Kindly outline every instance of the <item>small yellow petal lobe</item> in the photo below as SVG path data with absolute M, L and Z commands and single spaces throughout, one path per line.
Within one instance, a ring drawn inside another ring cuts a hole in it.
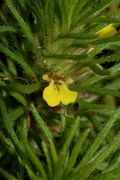
M 50 107 L 54 107 L 60 104 L 60 97 L 59 92 L 57 87 L 54 83 L 53 81 L 51 82 L 50 83 L 44 90 L 43 93 L 43 98 L 47 103 Z
M 77 97 L 77 92 L 69 90 L 65 84 L 64 83 L 61 85 L 59 85 L 60 97 L 61 102 L 65 105 L 68 105 L 70 103 L 74 103 Z

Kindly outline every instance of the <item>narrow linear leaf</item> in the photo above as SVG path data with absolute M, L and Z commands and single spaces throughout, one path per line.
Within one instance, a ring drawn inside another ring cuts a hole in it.
M 59 156 L 57 163 L 55 165 L 55 172 L 54 177 L 55 175 L 54 179 L 56 180 L 60 180 L 63 175 L 64 164 L 65 162 L 68 151 L 74 136 L 75 136 L 77 130 L 79 126 L 80 119 L 78 116 L 74 121 L 72 125 L 71 123 L 71 127 L 70 127 L 64 143 L 60 153 Z M 57 170 L 58 169 L 60 170 Z
M 63 156 L 66 154 L 69 148 L 74 136 L 75 136 L 76 130 L 77 130 L 79 126 L 80 119 L 78 116 L 74 121 L 69 130 L 69 132 L 66 138 L 66 141 L 65 141 L 61 152 Z
M 111 17 L 107 16 L 104 16 L 106 17 L 95 17 L 91 19 L 92 23 L 94 21 L 95 22 L 109 23 L 107 24 L 111 23 L 119 23 L 120 21 L 118 17 L 114 17 L 110 16 Z M 88 19 L 88 22 L 90 22 L 90 19 Z
M 96 51 L 94 51 L 93 53 L 92 52 L 88 58 L 88 60 L 84 61 L 84 60 L 79 62 L 82 64 L 88 66 L 95 65 L 96 63 L 96 65 L 101 63 L 108 62 L 119 62 L 120 61 L 120 57 L 118 53 L 118 55 L 114 55 L 106 57 L 96 59 L 92 58 L 94 59 L 91 59 L 91 56 L 95 56 L 96 54 Z M 97 52 L 98 54 L 99 52 L 100 51 Z M 94 53 L 95 52 L 95 55 Z
M 7 32 L 16 32 L 16 29 L 14 27 L 10 26 L 0 26 L 0 33 Z
M 109 167 L 104 170 L 103 174 L 108 174 L 112 171 L 115 171 L 118 167 L 119 169 L 120 163 L 120 156 L 119 154 L 117 158 L 116 158 L 115 162 L 111 163 Z
M 47 180 L 47 174 L 42 164 L 35 154 L 33 152 L 30 146 L 26 143 L 27 144 L 23 146 L 25 146 L 26 153 L 28 156 L 31 162 L 35 167 L 41 174 L 44 178 L 46 180 Z
M 85 19 L 89 18 L 87 19 L 92 18 L 95 16 L 96 16 L 102 11 L 113 3 L 117 1 L 115 0 L 103 0 L 105 1 L 101 1 L 99 5 L 94 8 L 92 14 L 90 10 L 86 15 L 87 15 L 87 18 Z
M 42 177 L 44 177 L 45 180 L 47 180 L 47 175 L 42 163 L 41 162 L 34 152 L 33 151 L 29 144 L 28 145 L 27 137 L 28 135 L 28 131 L 26 119 L 23 119 L 20 123 L 18 129 L 17 128 L 19 135 L 19 137 L 22 147 L 24 150 L 26 154 L 28 159 L 30 160 L 31 164 L 33 164 L 35 169 L 39 172 Z
M 117 110 L 116 111 L 110 119 L 99 133 L 95 140 L 89 149 L 86 154 L 83 158 L 81 162 L 80 166 L 82 166 L 87 162 L 90 160 L 90 159 L 95 153 L 102 143 L 106 137 L 108 133 L 114 124 L 117 119 L 119 118 L 120 114 L 120 108 Z
M 54 146 L 53 139 L 53 137 L 50 131 L 44 121 L 39 114 L 33 103 L 31 105 L 31 111 L 37 123 L 43 131 L 49 142 L 52 155 L 54 162 L 58 161 L 57 160 L 57 154 L 56 150 Z
M 0 168 L 0 174 L 4 177 L 9 180 L 17 180 L 14 176 L 10 174 L 6 171 L 4 169 Z M 0 177 L 2 178 L 1 175 Z
M 80 135 L 80 136 L 72 151 L 72 153 L 69 159 L 66 170 L 64 171 L 66 171 L 65 174 L 68 174 L 72 169 L 74 165 L 79 154 L 83 144 L 84 143 L 86 139 L 89 134 L 90 130 L 88 128 L 86 131 L 81 134 Z
M 34 40 L 34 39 L 29 27 L 25 22 L 22 17 L 18 12 L 14 6 L 11 0 L 5 0 L 6 3 L 8 7 L 18 22 L 23 32 L 27 38 L 29 42 L 33 44 Z
M 11 92 L 10 94 L 19 102 L 23 105 L 26 106 L 27 106 L 27 102 L 23 96 L 16 92 Z
M 27 85 L 19 83 L 16 82 L 7 84 L 2 81 L 0 81 L 0 88 L 5 90 L 11 93 L 13 93 L 13 91 L 15 91 L 19 93 L 24 95 L 25 94 L 30 94 L 35 92 L 39 90 L 40 88 L 40 84 L 39 83 L 35 83 Z M 25 100 L 24 101 L 25 103 Z
M 80 33 L 69 33 L 65 35 L 60 35 L 59 38 L 65 38 L 74 39 L 83 40 L 87 40 L 92 39 L 92 40 L 97 37 L 97 35 L 88 33 L 82 33 L 84 34 Z
M 27 85 L 18 83 L 14 83 L 14 86 L 12 83 L 8 85 L 8 88 L 12 89 L 20 93 L 25 94 L 30 94 L 35 92 L 39 90 L 40 88 L 40 84 L 39 83 L 35 83 Z
M 7 47 L 3 46 L 4 45 L 0 43 L 0 52 L 4 53 L 5 55 L 9 57 L 16 62 L 21 65 L 21 66 L 26 73 L 26 74 L 30 75 L 34 77 L 35 76 L 33 70 L 31 68 L 24 59 L 21 55 L 15 52 L 13 52 L 9 49 Z
M 81 110 L 89 111 L 102 112 L 102 111 L 105 112 L 103 111 L 110 112 L 114 112 L 114 109 L 111 108 L 111 110 L 109 106 L 102 104 L 97 104 L 93 103 L 80 100 L 77 101 L 79 105 Z
M 48 139 L 50 142 L 52 139 L 52 135 L 50 131 L 44 121 L 41 117 L 34 105 L 32 102 L 31 106 L 31 110 L 33 115 L 35 119 L 38 124 L 38 126 L 39 124 L 41 128 Z
M 16 150 L 16 151 L 21 159 L 21 161 L 26 168 L 29 175 L 30 171 L 32 175 L 34 174 L 31 169 L 28 158 L 27 157 L 24 153 L 24 150 L 18 139 L 18 137 L 16 135 L 12 126 L 12 124 L 9 118 L 5 105 L 3 100 L 0 96 L 0 109 L 2 117 L 1 120 L 2 118 L 2 122 L 9 136 L 9 137 L 11 140 Z
M 72 55 L 66 54 L 50 54 L 46 55 L 43 55 L 47 58 L 59 59 L 63 60 L 65 59 L 76 60 L 82 60 L 87 59 L 87 55 L 74 55 L 70 54 Z
M 11 123 L 13 126 L 15 122 L 22 114 L 23 116 L 23 114 L 25 111 L 23 107 L 19 107 L 15 109 L 10 111 L 9 114 L 9 118 L 11 122 Z
M 15 147 L 17 152 L 20 156 L 23 161 L 25 166 L 26 166 L 26 165 L 28 162 L 24 154 L 23 149 L 22 149 L 19 141 L 13 129 L 12 124 L 8 116 L 8 115 L 4 102 L 0 96 L 0 107 L 2 118 L 1 117 L 2 121 L 2 122 L 4 126 L 5 127 L 8 134 L 12 142 Z
M 110 68 L 110 71 L 109 69 L 110 74 L 107 76 L 101 76 L 97 74 L 96 74 L 93 76 L 92 76 L 81 83 L 81 87 L 89 86 L 99 82 L 107 78 L 111 78 L 115 77 L 120 74 L 120 64 L 119 63 Z
M 93 93 L 101 95 L 110 95 L 118 97 L 120 97 L 120 91 L 119 91 L 112 89 L 98 87 L 94 86 L 95 87 L 91 86 L 93 87 L 86 87 L 83 91 L 87 91 Z M 82 91 L 82 89 L 80 90 Z
M 94 180 L 104 180 L 102 179 L 107 180 L 118 180 L 120 176 L 120 168 L 116 168 L 118 169 L 112 170 L 112 171 L 108 173 L 104 173 L 93 178 L 91 179 Z
M 43 11 L 41 7 L 40 9 L 40 3 L 35 2 L 37 1 L 31 0 L 32 1 L 26 0 L 27 5 L 31 11 L 32 13 L 33 11 L 36 16 L 38 20 L 38 22 L 40 26 L 43 30 L 46 30 L 46 23 L 45 25 L 46 20 L 44 16 L 44 12 Z
M 105 38 L 101 38 L 96 40 L 91 41 L 91 44 L 94 45 L 107 44 L 105 45 L 110 44 L 110 45 L 115 42 L 119 42 L 120 41 L 119 38 L 120 40 L 120 35 L 118 34 L 117 34 L 114 36 Z
M 103 69 L 97 65 L 93 64 L 89 64 L 89 66 L 95 73 L 103 76 L 108 75 L 109 75 L 109 71 Z
M 75 172 L 74 175 L 75 178 L 80 177 L 81 177 L 81 180 L 86 180 L 90 175 L 97 167 L 97 165 L 98 167 L 100 163 L 108 157 L 111 153 L 115 152 L 118 147 L 119 147 L 120 143 L 120 134 L 118 134 L 117 137 L 114 138 L 114 140 L 108 148 L 106 148 L 96 159 L 95 158 L 93 162 L 89 163 L 82 168 L 78 165 L 78 167 L 77 167 Z
M 43 149 L 47 162 L 49 174 L 50 178 L 52 179 L 53 174 L 52 170 L 53 172 L 52 168 L 52 164 L 50 154 L 47 147 L 45 142 L 42 142 L 42 145 Z

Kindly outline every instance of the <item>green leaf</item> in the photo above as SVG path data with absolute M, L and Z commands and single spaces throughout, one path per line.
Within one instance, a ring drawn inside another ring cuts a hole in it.
M 120 168 L 116 168 L 118 169 L 112 170 L 112 171 L 108 173 L 104 173 L 95 177 L 94 177 L 90 180 L 104 180 L 102 179 L 107 180 L 118 180 L 120 176 Z
M 74 165 L 79 154 L 81 149 L 82 149 L 83 144 L 88 136 L 90 131 L 88 128 L 86 131 L 81 134 L 80 135 L 79 139 L 78 140 L 74 146 L 70 157 L 68 161 L 67 168 L 66 166 L 65 174 L 68 174 L 72 169 Z
M 50 142 L 52 139 L 53 138 L 51 133 L 49 129 L 42 118 L 41 117 L 34 105 L 32 102 L 31 107 L 31 111 L 36 121 L 41 128 L 48 139 Z
M 109 75 L 109 71 L 107 70 L 102 69 L 99 65 L 93 64 L 89 64 L 89 66 L 95 73 L 103 76 L 108 75 Z
M 111 108 L 107 105 L 94 103 L 81 100 L 79 100 L 77 101 L 80 107 L 81 111 L 89 111 L 100 112 L 104 113 L 105 112 L 109 114 L 110 112 L 114 112 L 114 109 Z
M 19 141 L 16 135 L 12 126 L 12 124 L 9 118 L 4 102 L 0 96 L 0 109 L 2 117 L 1 119 L 4 126 L 12 142 L 15 147 L 17 152 L 20 156 L 25 164 L 26 166 L 27 160 L 24 154 L 23 150 Z
M 18 23 L 20 26 L 22 30 L 29 42 L 33 44 L 34 43 L 34 39 L 29 27 L 25 22 L 22 17 L 18 12 L 14 5 L 13 4 L 11 0 L 5 0 L 6 3 L 8 7 L 12 13 L 14 17 L 15 17 L 18 22 Z
M 57 163 L 55 165 L 55 172 L 54 177 L 55 175 L 54 179 L 57 180 L 58 180 L 62 177 L 63 173 L 64 165 L 68 151 L 75 135 L 77 130 L 79 126 L 80 118 L 78 117 L 73 121 L 73 125 L 72 123 L 65 138 L 65 140 L 62 148 L 61 149 Z
M 27 102 L 25 98 L 23 96 L 16 92 L 12 92 L 10 93 L 12 97 L 13 96 L 17 101 L 18 99 L 18 103 L 19 101 L 22 105 L 27 106 Z
M 42 143 L 43 151 L 45 155 L 47 162 L 48 169 L 49 173 L 49 176 L 52 180 L 53 174 L 53 172 L 51 159 L 50 154 L 48 150 L 48 148 L 45 142 L 43 141 Z
M 57 158 L 57 153 L 55 148 L 54 145 L 53 141 L 53 137 L 49 129 L 42 118 L 41 117 L 34 105 L 32 102 L 31 107 L 31 111 L 37 123 L 42 130 L 46 137 L 47 137 L 48 141 L 50 144 L 50 148 L 52 155 L 52 159 L 53 157 L 54 162 L 56 162 L 58 157 Z
M 102 95 L 110 95 L 118 97 L 120 97 L 120 91 L 119 91 L 112 89 L 104 88 L 93 86 L 92 87 L 90 86 L 88 87 L 87 87 L 82 91 L 85 91 L 97 94 Z
M 13 126 L 15 122 L 22 114 L 23 116 L 23 114 L 25 111 L 23 107 L 17 107 L 16 109 L 12 110 L 10 110 L 9 114 L 9 118 L 11 122 L 11 123 Z
M 24 150 L 27 155 L 27 157 L 31 162 L 34 166 L 35 169 L 40 172 L 42 176 L 43 176 L 45 180 L 47 180 L 47 175 L 42 163 L 41 162 L 39 159 L 32 150 L 28 143 L 27 138 L 28 132 L 27 123 L 25 119 L 24 119 L 19 125 L 18 129 L 20 140 L 24 149 Z
M 94 9 L 93 7 L 92 14 L 90 10 L 88 13 L 86 13 L 87 18 L 85 19 L 93 18 L 93 17 L 98 15 L 98 14 L 102 12 L 100 11 L 102 11 L 113 3 L 117 2 L 115 1 L 117 0 L 103 0 L 105 1 L 101 1 Z M 118 0 L 118 2 L 119 2 L 119 1 Z
M 0 33 L 7 32 L 16 32 L 16 29 L 14 27 L 10 26 L 0 26 Z
M 9 180 L 17 180 L 14 176 L 10 174 L 6 171 L 4 169 L 0 168 L 0 174 L 4 177 Z M 2 178 L 2 177 L 1 176 L 1 178 Z
M 74 39 L 75 41 L 75 39 L 83 41 L 81 40 L 88 40 L 86 41 L 91 40 L 92 40 L 98 37 L 97 36 L 97 35 L 90 33 L 69 33 L 65 35 L 59 35 L 60 40 L 62 38 Z
M 57 60 L 57 59 L 60 60 L 58 59 L 63 60 L 67 59 L 74 60 L 83 60 L 87 59 L 87 55 L 79 55 L 65 54 L 46 54 L 48 55 L 43 55 L 47 58 L 51 58 Z
M 108 133 L 114 124 L 117 119 L 119 118 L 120 112 L 120 107 L 113 115 L 110 119 L 102 129 L 99 133 L 94 142 L 91 146 L 89 150 L 88 150 L 86 154 L 83 158 L 80 164 L 80 166 L 82 166 L 91 159 L 91 158 L 95 153 L 100 146 L 102 144 L 106 137 Z
M 113 141 L 108 148 L 107 148 L 98 156 L 92 161 L 90 162 L 82 168 L 80 168 L 80 166 L 77 167 L 73 176 L 71 179 L 74 179 L 75 176 L 75 178 L 79 177 L 77 178 L 81 177 L 81 180 L 86 180 L 94 170 L 98 167 L 100 163 L 108 157 L 111 153 L 115 152 L 118 147 L 119 147 L 120 143 L 120 134 L 118 134 L 117 137 L 115 137 Z
M 4 53 L 5 55 L 9 57 L 14 61 L 21 65 L 21 66 L 24 70 L 26 73 L 27 74 L 34 77 L 35 76 L 33 71 L 29 65 L 27 63 L 23 57 L 17 52 L 13 52 L 2 44 L 0 42 L 0 52 Z
M 12 83 L 8 85 L 8 88 L 12 89 L 20 93 L 25 94 L 30 94 L 35 92 L 39 90 L 40 88 L 40 84 L 39 83 L 35 83 L 27 85 L 18 83 L 14 83 L 13 85 Z

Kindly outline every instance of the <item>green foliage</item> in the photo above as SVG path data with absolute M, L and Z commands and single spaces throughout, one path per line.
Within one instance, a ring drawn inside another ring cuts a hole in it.
M 0 125 L 0 179 L 16 180 L 14 179 L 49 180 L 115 180 L 120 179 L 120 121 L 120 110 L 119 106 L 120 102 L 120 56 L 119 50 L 120 46 L 120 36 L 119 29 L 113 37 L 98 37 L 97 32 L 105 26 L 112 23 L 117 30 L 120 24 L 119 0 L 85 0 L 5 0 L 1 2 L 0 17 Z M 48 106 L 43 99 L 42 94 L 45 87 L 48 86 L 49 82 L 53 78 L 60 83 L 70 77 L 74 80 L 69 88 L 79 93 L 76 102 L 67 106 L 61 104 L 53 108 Z M 44 81 L 43 74 L 48 74 L 48 81 Z M 112 5 L 116 5 L 117 8 L 111 12 Z

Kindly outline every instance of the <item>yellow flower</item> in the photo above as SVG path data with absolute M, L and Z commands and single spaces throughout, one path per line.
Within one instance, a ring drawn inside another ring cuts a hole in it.
M 117 32 L 116 28 L 112 25 L 114 24 L 110 24 L 106 26 L 97 32 L 98 36 L 102 38 L 111 37 L 109 36 L 114 36 Z
M 44 89 L 43 94 L 43 98 L 47 103 L 50 107 L 54 107 L 60 104 L 61 103 L 65 104 L 63 105 L 68 105 L 70 103 L 74 103 L 75 99 L 76 101 L 77 96 L 77 92 L 69 90 L 65 84 L 66 83 L 58 84 L 57 84 L 53 81 L 51 81 L 49 85 Z

